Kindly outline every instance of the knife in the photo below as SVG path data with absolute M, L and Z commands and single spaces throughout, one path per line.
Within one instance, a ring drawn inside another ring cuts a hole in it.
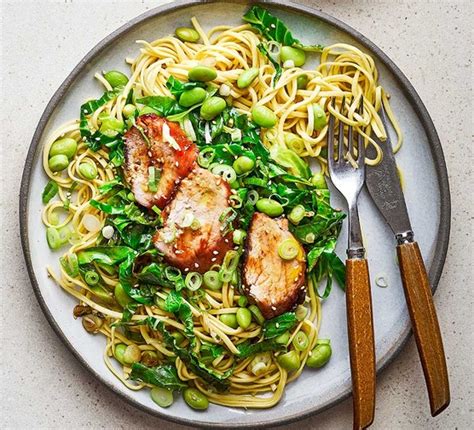
M 375 138 L 382 151 L 383 155 L 381 162 L 374 166 L 366 166 L 366 186 L 376 206 L 386 220 L 393 232 L 397 241 L 397 253 L 400 272 L 413 330 L 422 365 L 430 401 L 431 415 L 435 416 L 441 412 L 449 405 L 450 397 L 448 376 L 445 355 L 438 321 L 427 274 L 418 244 L 415 240 L 399 178 L 388 130 L 388 123 L 383 105 L 379 112 L 383 124 L 387 133 L 387 140 L 383 142 Z M 375 154 L 375 148 L 369 147 L 366 155 L 372 158 Z

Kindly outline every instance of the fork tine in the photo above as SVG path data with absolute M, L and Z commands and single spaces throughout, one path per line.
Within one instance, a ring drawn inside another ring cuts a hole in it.
M 339 119 L 338 140 L 338 157 L 337 162 L 341 161 L 343 158 L 344 138 L 344 122 L 340 120 Z M 345 97 L 343 97 L 341 105 L 340 113 L 342 114 L 344 110 L 345 101 Z
M 364 140 L 363 136 L 359 133 L 358 134 L 357 140 L 358 142 L 358 155 L 357 159 L 358 161 L 362 161 L 362 167 L 364 167 L 365 163 L 365 149 Z M 358 112 L 361 116 L 363 113 L 363 97 L 362 95 L 360 102 L 360 104 L 358 110 Z M 361 163 L 358 164 L 361 165 Z
M 327 144 L 328 142 L 328 164 L 331 170 L 334 160 L 334 115 L 330 114 L 329 118 L 328 131 Z M 333 98 L 331 102 L 332 103 L 332 107 L 335 108 L 335 98 Z

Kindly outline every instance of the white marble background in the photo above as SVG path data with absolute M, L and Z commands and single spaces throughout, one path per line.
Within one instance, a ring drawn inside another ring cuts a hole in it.
M 185 427 L 157 419 L 131 407 L 96 381 L 74 358 L 50 328 L 32 292 L 20 248 L 18 217 L 18 205 L 20 178 L 27 149 L 42 111 L 55 90 L 86 52 L 105 36 L 131 18 L 161 3 L 147 0 L 119 1 L 56 0 L 16 1 L 0 0 L 2 21 L 0 69 L 2 74 L 1 135 L 1 223 L 2 227 L 1 292 L 1 429 L 58 429 L 71 428 L 140 429 L 155 428 L 180 429 Z M 430 418 L 427 396 L 414 342 L 410 340 L 402 352 L 378 379 L 376 417 L 373 429 L 473 429 L 473 349 L 472 192 L 473 186 L 472 165 L 472 37 L 473 9 L 470 1 L 373 0 L 305 1 L 301 2 L 331 14 L 357 29 L 386 51 L 413 83 L 431 114 L 442 141 L 449 172 L 452 195 L 452 233 L 445 269 L 435 298 L 445 343 L 452 390 L 451 406 L 437 418 Z M 351 401 L 347 400 L 328 411 L 287 427 L 291 429 L 342 429 L 351 427 Z

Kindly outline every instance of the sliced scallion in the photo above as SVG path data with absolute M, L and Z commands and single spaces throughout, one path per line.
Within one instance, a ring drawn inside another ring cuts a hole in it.
M 225 180 L 230 183 L 236 180 L 237 179 L 237 175 L 234 169 L 230 166 L 223 164 L 217 164 L 212 168 L 211 172 L 216 175 L 220 176 Z
M 149 167 L 148 170 L 149 175 L 148 182 L 148 189 L 152 192 L 154 193 L 157 192 L 157 181 L 156 168 L 154 167 Z
M 165 275 L 167 279 L 171 281 L 175 281 L 179 279 L 181 276 L 181 272 L 179 269 L 169 266 L 168 265 L 165 269 Z
M 203 279 L 201 274 L 200 274 L 196 272 L 189 272 L 186 276 L 185 280 L 185 284 L 187 288 L 191 291 L 195 291 L 199 289 L 201 287 Z
M 210 270 L 203 275 L 203 279 L 204 285 L 205 287 L 214 291 L 219 291 L 222 287 L 222 282 L 219 278 L 219 274 L 217 271 L 211 270 Z
M 52 180 L 50 180 L 45 187 L 42 194 L 42 201 L 45 205 L 46 204 L 58 193 L 59 188 L 56 182 Z
M 100 279 L 100 278 L 97 272 L 90 270 L 91 271 L 87 271 L 84 275 L 84 279 L 87 284 L 91 286 L 97 285 Z
M 278 247 L 278 253 L 281 258 L 285 260 L 291 260 L 295 258 L 298 254 L 300 250 L 300 247 L 298 243 L 293 239 L 286 239 L 280 243 Z

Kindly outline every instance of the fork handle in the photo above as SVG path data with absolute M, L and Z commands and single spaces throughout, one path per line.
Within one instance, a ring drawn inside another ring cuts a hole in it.
M 346 261 L 346 300 L 349 346 L 352 379 L 353 401 L 353 428 L 359 430 L 370 426 L 374 419 L 375 403 L 375 384 L 376 380 L 374 334 L 372 312 L 372 305 L 368 266 L 367 260 L 362 258 L 351 258 Z
M 397 250 L 402 281 L 413 330 L 422 365 L 430 401 L 431 415 L 435 416 L 444 410 L 450 403 L 450 396 L 448 376 L 445 355 L 439 326 L 428 278 L 419 247 L 415 241 L 398 245 Z

